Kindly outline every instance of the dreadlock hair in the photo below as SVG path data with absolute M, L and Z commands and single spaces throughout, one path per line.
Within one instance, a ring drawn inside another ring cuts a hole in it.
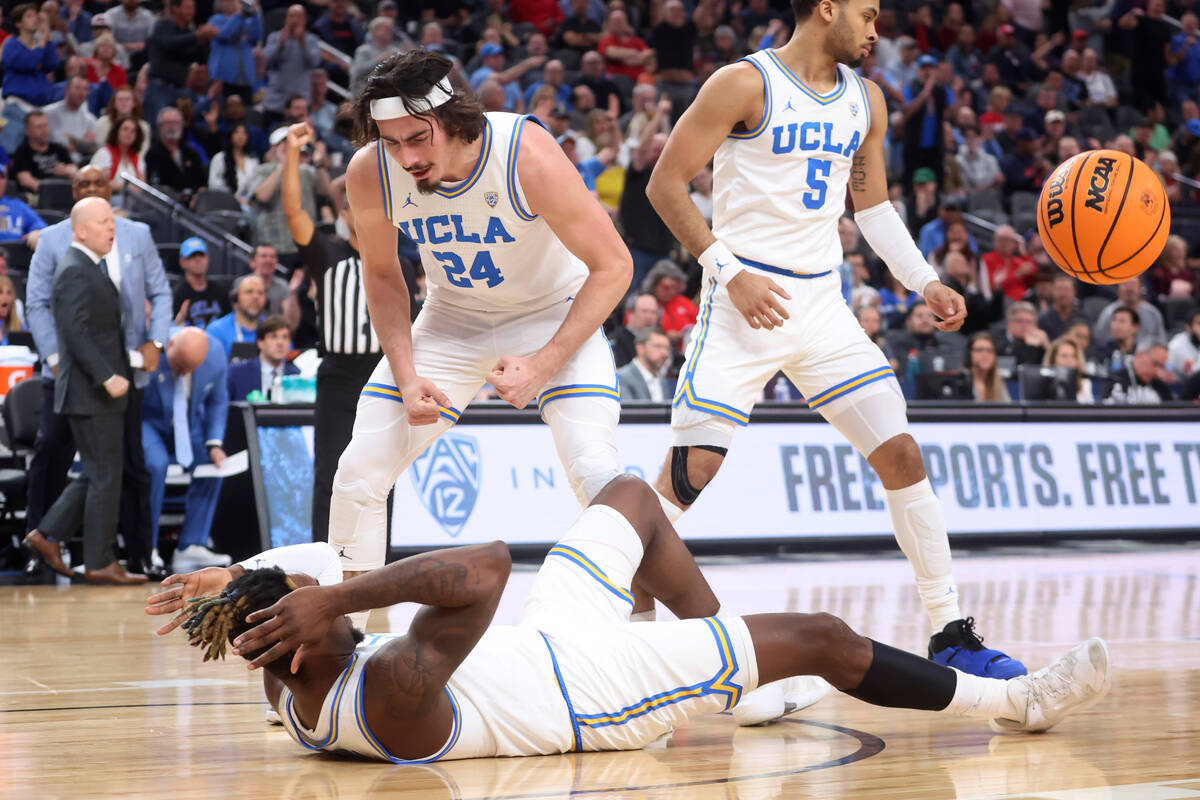
M 409 113 L 428 122 L 429 118 L 435 118 L 448 136 L 458 138 L 467 143 L 473 142 L 483 133 L 484 112 L 474 92 L 458 84 L 451 75 L 452 63 L 445 55 L 422 48 L 417 48 L 387 57 L 373 68 L 368 76 L 363 90 L 344 113 L 352 124 L 352 141 L 359 148 L 379 138 L 378 126 L 369 113 L 371 100 L 399 97 Z M 412 100 L 423 98 L 444 78 L 452 84 L 453 96 L 440 106 L 417 114 Z
M 269 607 L 297 587 L 281 568 L 274 567 L 246 571 L 227 585 L 219 594 L 191 599 L 180 615 L 189 617 L 181 626 L 188 634 L 190 644 L 205 650 L 204 661 L 224 658 L 229 641 L 252 627 L 245 619 L 251 613 Z M 252 660 L 267 650 L 263 648 L 256 652 L 243 655 L 245 659 Z

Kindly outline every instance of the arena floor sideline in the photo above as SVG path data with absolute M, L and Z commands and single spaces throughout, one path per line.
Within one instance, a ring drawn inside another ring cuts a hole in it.
M 647 751 L 453 762 L 419 767 L 353 761 L 304 752 L 280 728 L 265 725 L 262 686 L 240 661 L 204 665 L 179 632 L 160 640 L 151 633 L 161 620 L 143 615 L 142 600 L 152 590 L 78 586 L 0 587 L 0 796 L 14 800 L 119 796 L 129 798 L 494 798 L 540 800 L 552 798 L 923 798 L 1062 800 L 1200 800 L 1200 553 L 1194 546 L 1111 542 L 955 554 L 963 611 L 973 615 L 987 641 L 1038 668 L 1090 634 L 1107 637 L 1117 671 L 1110 697 L 1043 736 L 996 736 L 978 722 L 918 712 L 878 709 L 838 694 L 773 726 L 739 730 L 728 714 L 693 720 L 664 744 Z M 826 610 L 845 618 L 858 632 L 923 653 L 929 632 L 907 563 L 897 557 L 739 558 L 704 559 L 702 565 L 727 613 Z M 516 622 L 535 566 L 516 567 L 496 621 Z M 413 609 L 400 607 L 373 614 L 369 631 L 403 630 Z

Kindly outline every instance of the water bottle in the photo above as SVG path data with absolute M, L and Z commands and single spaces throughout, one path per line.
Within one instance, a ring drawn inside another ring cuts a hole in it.
M 932 361 L 933 370 L 936 372 L 942 372 L 945 365 L 945 361 L 944 357 L 940 355 L 936 355 Z
M 284 402 L 282 376 L 276 375 L 273 380 L 270 392 L 269 402 L 277 404 Z
M 791 400 L 791 395 L 787 379 L 780 375 L 775 381 L 773 394 L 775 402 L 786 402 Z
M 914 349 L 909 351 L 907 358 L 906 375 L 907 380 L 913 380 L 919 371 L 919 358 L 917 350 Z

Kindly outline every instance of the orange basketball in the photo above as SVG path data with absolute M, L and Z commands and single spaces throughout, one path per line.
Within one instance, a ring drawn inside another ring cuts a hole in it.
M 1046 180 L 1038 202 L 1038 230 L 1046 250 L 1060 268 L 1082 281 L 1095 284 L 1116 284 L 1139 275 L 1152 265 L 1163 249 L 1170 230 L 1171 214 L 1164 187 L 1153 170 L 1140 160 L 1115 150 L 1096 150 L 1078 154 L 1059 165 Z

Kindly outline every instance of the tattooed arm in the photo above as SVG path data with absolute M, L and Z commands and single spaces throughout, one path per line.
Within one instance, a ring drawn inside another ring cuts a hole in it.
M 305 648 L 324 640 L 335 620 L 349 613 L 411 602 L 428 606 L 417 613 L 407 637 L 432 646 L 446 660 L 458 659 L 445 673 L 447 677 L 468 653 L 489 624 L 508 577 L 511 561 L 506 544 L 497 543 L 439 550 L 413 556 L 332 586 L 306 586 L 295 590 L 270 607 L 248 615 L 247 621 L 257 625 L 234 640 L 235 655 L 270 648 L 250 664 L 253 669 L 294 651 L 293 673 L 304 659 Z

